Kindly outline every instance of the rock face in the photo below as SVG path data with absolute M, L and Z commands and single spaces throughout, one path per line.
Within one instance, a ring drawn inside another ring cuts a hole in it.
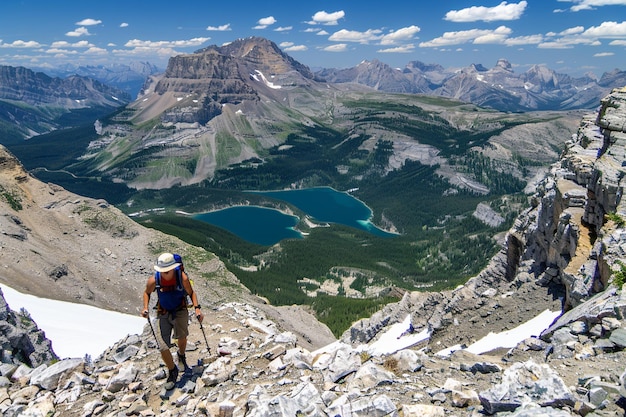
M 283 416 L 442 416 L 446 415 L 553 416 L 615 416 L 624 414 L 626 346 L 626 299 L 619 281 L 626 240 L 622 200 L 626 90 L 615 90 L 603 100 L 599 113 L 582 121 L 578 134 L 570 140 L 562 158 L 536 190 L 530 208 L 520 216 L 503 241 L 503 249 L 483 272 L 455 290 L 441 293 L 406 293 L 402 300 L 355 324 L 336 342 L 304 346 L 295 326 L 287 332 L 288 315 L 280 325 L 268 313 L 269 306 L 223 300 L 207 313 L 203 329 L 193 322 L 186 361 L 193 365 L 171 391 L 164 388 L 166 374 L 148 326 L 141 335 L 129 335 L 92 362 L 72 358 L 35 367 L 13 359 L 0 385 L 0 410 L 7 416 L 27 415 L 100 416 L 132 415 Z M 491 332 L 510 331 L 546 310 L 557 311 L 558 318 L 544 331 L 515 342 L 515 346 L 475 353 L 471 344 Z
M 262 38 L 237 39 L 224 47 L 210 46 L 189 55 L 179 55 L 170 59 L 164 75 L 153 88 L 157 95 L 183 93 L 194 97 L 195 106 L 186 102 L 184 106 L 173 106 L 161 117 L 164 122 L 175 123 L 179 122 L 204 124 L 221 113 L 222 104 L 238 104 L 246 100 L 253 102 L 261 99 L 257 90 L 260 85 L 252 86 L 250 81 L 264 78 L 271 86 L 271 77 L 280 76 L 281 84 L 290 83 L 301 83 L 307 79 L 312 79 L 313 75 L 308 68 L 282 52 L 273 42 Z
M 16 313 L 8 307 L 0 288 L 0 344 L 2 351 L 2 363 L 7 364 L 22 363 L 31 367 L 36 367 L 48 363 L 57 358 L 44 334 L 30 318 L 27 312 Z M 3 375 L 7 374 L 11 368 L 9 364 L 9 368 L 5 368 L 2 372 Z

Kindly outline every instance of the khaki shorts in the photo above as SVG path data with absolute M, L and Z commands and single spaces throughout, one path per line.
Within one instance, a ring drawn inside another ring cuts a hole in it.
M 169 349 L 173 345 L 171 341 L 173 331 L 173 338 L 176 339 L 186 338 L 189 333 L 188 327 L 189 321 L 188 311 L 185 307 L 173 313 L 159 314 L 156 320 L 157 330 L 157 336 L 159 347 L 161 351 Z

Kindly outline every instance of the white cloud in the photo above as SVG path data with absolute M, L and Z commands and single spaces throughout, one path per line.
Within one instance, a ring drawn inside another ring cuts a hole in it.
M 307 46 L 303 45 L 295 45 L 291 46 L 284 48 L 284 51 L 289 52 L 299 52 L 306 51 L 308 50 Z
M 52 48 L 47 50 L 46 49 L 45 53 L 50 54 L 55 54 L 59 55 L 59 54 L 64 56 L 67 54 L 74 55 L 78 53 L 78 52 L 74 50 L 70 50 L 57 48 Z
M 474 44 L 504 44 L 507 38 L 509 33 L 503 33 L 494 32 L 486 34 L 476 37 L 473 41 Z
M 511 38 L 507 38 L 503 43 L 508 46 L 530 45 L 534 44 L 538 44 L 544 41 L 544 37 L 538 33 L 534 35 L 530 35 Z
M 289 26 L 285 27 L 279 27 L 275 29 L 274 30 L 274 31 L 279 32 L 289 31 L 293 29 L 293 27 L 292 26 Z
M 183 53 L 175 49 L 180 48 L 197 47 L 205 43 L 212 38 L 208 37 L 203 37 L 201 38 L 195 38 L 187 40 L 163 41 L 149 41 L 137 39 L 130 40 L 124 44 L 125 47 L 130 49 L 114 49 L 110 51 L 111 54 L 122 57 L 133 57 L 134 60 L 137 57 L 143 57 L 156 56 L 163 59 L 166 58 Z
M 129 25 L 128 23 L 124 22 L 122 23 L 121 23 L 119 27 L 122 28 L 128 27 Z
M 557 0 L 561 2 L 575 3 L 570 9 L 571 11 L 576 12 L 583 10 L 592 10 L 598 7 L 607 6 L 613 6 L 618 5 L 626 6 L 626 0 Z
M 614 46 L 626 46 L 626 40 L 614 40 L 610 42 L 609 45 Z
M 329 35 L 329 33 L 328 32 L 324 30 L 320 30 L 317 34 L 317 35 L 324 36 Z
M 518 3 L 514 3 L 508 4 L 505 0 L 497 6 L 492 7 L 474 6 L 459 10 L 452 10 L 446 13 L 444 20 L 455 22 L 468 22 L 483 21 L 488 22 L 506 20 L 516 20 L 521 17 L 527 5 L 527 1 L 521 1 Z
M 473 29 L 464 31 L 446 32 L 440 37 L 433 39 L 430 41 L 420 43 L 418 47 L 439 47 L 462 44 L 471 42 L 476 43 L 504 43 L 506 37 L 512 33 L 511 29 L 505 26 L 501 26 L 493 30 Z M 477 39 L 481 41 L 476 42 Z
M 133 39 L 128 41 L 124 46 L 134 48 L 153 48 L 155 49 L 160 48 L 181 47 L 185 47 L 198 46 L 206 42 L 211 38 L 207 37 L 203 37 L 201 38 L 195 38 L 188 40 L 164 41 L 145 41 L 137 39 Z
M 94 19 L 88 18 L 86 19 L 82 19 L 84 20 L 74 23 L 78 26 L 92 26 L 97 25 L 103 23 L 101 22 L 103 21 Z
M 84 53 L 90 55 L 107 55 L 108 53 L 108 51 L 106 49 L 93 46 L 86 50 Z
M 605 52 L 601 53 L 597 53 L 592 56 L 596 57 L 601 57 L 614 56 L 614 53 L 610 52 Z
M 564 31 L 557 35 L 553 33 L 548 33 L 547 36 L 556 38 L 548 42 L 543 42 L 538 45 L 539 48 L 546 49 L 570 49 L 577 45 L 597 46 L 601 45 L 600 39 L 618 39 L 616 40 L 626 39 L 626 22 L 616 23 L 618 22 L 604 22 L 597 26 L 591 27 L 585 30 L 581 25 Z M 612 46 L 620 46 L 617 44 L 609 43 Z
M 258 25 L 252 28 L 254 29 L 264 29 L 273 24 L 277 22 L 277 20 L 272 16 L 267 16 L 269 17 L 262 18 L 258 20 L 257 24 Z
M 66 41 L 61 41 L 53 42 L 51 46 L 53 48 L 83 48 L 90 47 L 94 46 L 94 45 L 84 40 L 83 41 L 79 41 L 74 43 L 70 43 Z
M 560 36 L 569 36 L 581 33 L 584 31 L 584 27 L 582 26 L 575 26 L 577 27 L 569 28 L 559 33 Z
M 379 41 L 382 37 L 381 30 L 375 29 L 369 29 L 364 32 L 345 30 L 347 29 L 342 29 L 330 35 L 329 40 L 333 41 L 344 42 L 356 42 L 366 44 L 372 41 Z
M 408 27 L 402 28 L 384 35 L 379 43 L 382 45 L 395 45 L 399 42 L 410 40 L 421 30 L 418 26 L 413 25 Z
M 136 47 L 131 49 L 115 49 L 111 51 L 112 54 L 117 56 L 132 57 L 143 57 L 141 56 L 152 57 L 157 56 L 160 58 L 168 58 L 172 56 L 181 54 L 173 48 L 169 47 Z
M 345 12 L 342 10 L 334 12 L 328 13 L 325 11 L 319 11 L 315 13 L 312 17 L 312 21 L 308 23 L 314 24 L 333 25 L 338 25 L 338 20 L 345 17 Z
M 29 41 L 17 40 L 10 43 L 2 43 L 2 41 L 0 41 L 0 47 L 3 48 L 39 48 L 43 46 L 39 43 L 35 41 Z
M 205 29 L 208 31 L 231 31 L 230 23 L 226 24 L 218 26 L 209 26 Z
M 343 52 L 347 51 L 347 44 L 343 43 L 338 44 L 332 45 L 331 45 L 321 49 L 324 51 L 333 52 Z
M 620 23 L 610 21 L 608 22 L 604 22 L 599 26 L 591 27 L 583 32 L 582 36 L 588 37 L 599 38 L 626 38 L 626 21 L 623 21 Z
M 548 42 L 543 42 L 538 45 L 538 48 L 543 49 L 570 49 L 577 45 L 584 44 L 594 46 L 594 44 L 600 44 L 595 41 L 591 41 L 586 39 L 580 38 L 572 38 L 570 39 L 563 38 Z
M 74 37 L 87 36 L 91 35 L 86 27 L 81 27 L 77 28 L 73 31 L 68 32 L 64 35 L 71 37 Z
M 377 52 L 382 53 L 408 53 L 413 52 L 415 48 L 415 44 L 409 44 L 405 45 L 391 48 L 383 49 L 378 50 Z

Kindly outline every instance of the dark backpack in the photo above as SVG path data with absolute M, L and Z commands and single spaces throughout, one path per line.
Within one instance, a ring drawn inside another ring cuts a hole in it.
M 158 306 L 159 308 L 168 312 L 174 312 L 187 306 L 187 293 L 183 285 L 182 274 L 184 270 L 181 256 L 177 254 L 173 254 L 175 261 L 181 265 L 175 269 L 176 275 L 176 282 L 172 285 L 161 285 L 161 273 L 157 271 L 155 273 L 156 289 L 158 297 Z

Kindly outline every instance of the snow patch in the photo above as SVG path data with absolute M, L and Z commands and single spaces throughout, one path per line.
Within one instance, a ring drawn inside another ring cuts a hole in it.
M 414 329 L 411 323 L 411 316 L 407 315 L 403 321 L 393 325 L 374 342 L 368 345 L 361 345 L 356 350 L 366 352 L 373 356 L 376 356 L 392 354 L 400 350 L 414 346 L 430 338 L 430 331 L 426 328 L 417 334 Z
M 476 342 L 465 348 L 459 345 L 447 348 L 436 353 L 439 356 L 448 356 L 453 352 L 459 350 L 465 350 L 471 353 L 480 354 L 488 352 L 498 348 L 512 348 L 524 340 L 530 337 L 539 335 L 542 331 L 546 329 L 561 315 L 560 311 L 554 312 L 549 310 L 545 310 L 534 318 L 512 329 L 498 333 L 491 332 L 486 336 Z
M 28 312 L 39 328 L 52 343 L 53 350 L 61 359 L 68 358 L 82 358 L 88 354 L 94 359 L 98 357 L 107 349 L 128 335 L 142 333 L 147 320 L 139 316 L 110 311 L 87 305 L 47 299 L 21 293 L 3 284 L 1 288 L 8 306 L 17 313 L 23 308 Z
M 251 77 L 256 81 L 262 82 L 270 88 L 275 89 L 279 89 L 283 87 L 281 86 L 276 85 L 268 80 L 261 71 L 257 70 L 255 70 L 255 74 L 250 74 Z

